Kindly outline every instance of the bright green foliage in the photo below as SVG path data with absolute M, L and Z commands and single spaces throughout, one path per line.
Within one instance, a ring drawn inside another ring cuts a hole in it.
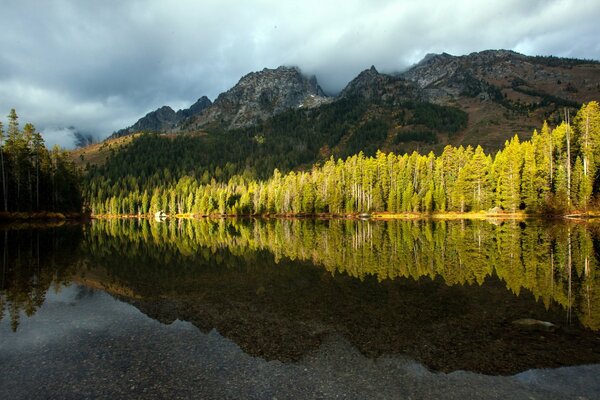
M 320 213 L 341 214 L 371 212 L 406 212 L 483 211 L 497 205 L 507 212 L 560 213 L 576 208 L 588 209 L 600 185 L 596 170 L 596 159 L 600 159 L 600 115 L 597 103 L 593 102 L 584 106 L 577 115 L 573 129 L 564 122 L 553 130 L 545 123 L 540 132 L 534 132 L 531 140 L 521 142 L 516 134 L 496 155 L 486 154 L 482 148 L 446 146 L 441 155 L 412 153 L 400 155 L 378 151 L 367 157 L 363 152 L 341 159 L 329 158 L 320 166 L 315 164 L 310 171 L 281 173 L 276 168 L 269 180 L 257 181 L 246 175 L 232 175 L 232 170 L 225 173 L 217 166 L 211 180 L 205 173 L 188 175 L 179 172 L 172 174 L 166 169 L 159 174 L 149 171 L 141 177 L 128 175 L 113 183 L 110 174 L 101 180 L 92 179 L 87 193 L 94 213 L 142 213 L 162 209 L 171 213 L 218 214 L 311 214 Z M 231 177 L 227 180 L 218 179 L 219 175 Z M 153 194 L 148 206 L 149 192 Z
M 472 156 L 468 154 L 466 163 L 459 171 L 455 192 L 462 211 L 480 211 L 490 208 L 491 202 L 490 196 L 492 187 L 490 178 L 491 166 L 491 159 L 484 153 L 482 148 L 479 145 Z
M 520 207 L 521 200 L 520 195 L 522 162 L 521 145 L 516 134 L 511 141 L 506 143 L 504 150 L 498 156 L 499 159 L 497 164 L 499 168 L 496 169 L 497 177 L 497 195 L 498 201 L 501 207 L 512 212 L 517 211 Z
M 523 164 L 521 184 L 521 195 L 522 201 L 526 210 L 534 212 L 539 211 L 542 205 L 541 200 L 540 193 L 538 189 L 538 181 L 537 176 L 538 170 L 532 142 L 527 142 L 523 144 Z
M 600 275 L 594 242 L 598 242 L 598 231 L 588 224 L 550 224 L 537 220 L 496 224 L 483 221 L 459 221 L 403 220 L 370 222 L 364 221 L 301 219 L 233 219 L 172 220 L 159 224 L 143 219 L 124 219 L 113 221 L 99 221 L 91 226 L 82 246 L 87 256 L 104 262 L 111 277 L 138 281 L 141 275 L 145 282 L 156 282 L 152 287 L 140 286 L 141 293 L 155 294 L 158 287 L 172 293 L 173 287 L 197 289 L 199 280 L 192 277 L 200 271 L 218 271 L 223 275 L 223 266 L 240 264 L 240 256 L 254 269 L 270 258 L 269 252 L 277 262 L 278 272 L 290 260 L 311 261 L 332 274 L 343 274 L 359 279 L 375 278 L 382 281 L 403 277 L 416 280 L 422 277 L 441 279 L 448 285 L 480 285 L 496 276 L 511 293 L 531 296 L 547 305 L 574 312 L 585 325 L 593 329 L 600 328 Z M 197 267 L 216 258 L 206 256 L 217 249 L 218 269 Z M 145 230 L 153 240 L 143 239 Z M 120 261 L 106 263 L 111 257 Z

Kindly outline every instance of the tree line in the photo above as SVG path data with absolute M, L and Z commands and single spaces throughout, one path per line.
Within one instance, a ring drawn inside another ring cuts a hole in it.
M 87 198 L 101 190 L 108 197 L 122 192 L 137 191 L 175 185 L 179 179 L 186 176 L 194 178 L 202 185 L 209 184 L 213 178 L 218 182 L 226 182 L 238 174 L 246 180 L 267 180 L 276 168 L 283 173 L 300 168 L 308 168 L 317 161 L 327 160 L 332 155 L 336 158 L 345 158 L 361 151 L 367 156 L 374 156 L 379 149 L 401 153 L 417 144 L 431 148 L 438 140 L 438 136 L 453 136 L 467 125 L 467 114 L 454 108 L 438 106 L 429 103 L 399 102 L 392 99 L 376 101 L 352 97 L 311 109 L 295 109 L 284 112 L 253 126 L 232 131 L 225 131 L 214 128 L 202 133 L 181 133 L 174 135 L 147 133 L 138 136 L 127 145 L 111 153 L 106 162 L 101 165 L 90 164 L 87 168 L 85 183 Z
M 276 169 L 268 180 L 255 180 L 237 175 L 224 182 L 212 181 L 204 183 L 192 176 L 184 176 L 169 184 L 142 185 L 132 176 L 111 184 L 99 186 L 93 181 L 86 190 L 92 214 L 145 214 L 163 211 L 170 215 L 181 214 L 207 215 L 214 214 L 243 215 L 276 214 L 342 214 L 372 212 L 477 212 L 495 208 L 508 212 L 517 212 L 558 214 L 597 207 L 597 196 L 600 185 L 598 166 L 600 162 L 600 105 L 595 101 L 582 106 L 573 120 L 567 115 L 562 123 L 552 129 L 547 123 L 527 141 L 520 141 L 517 134 L 494 154 L 487 153 L 480 147 L 446 146 L 441 155 L 416 153 L 400 155 L 378 151 L 375 156 L 367 157 L 362 152 L 342 160 L 332 158 L 308 171 L 293 171 L 283 175 Z
M 34 212 L 43 211 L 60 212 L 81 211 L 82 203 L 80 184 L 80 175 L 66 152 L 55 146 L 50 150 L 47 149 L 42 136 L 31 123 L 26 123 L 21 130 L 15 109 L 10 110 L 6 130 L 0 121 L 0 210 L 6 213 L 11 212 Z

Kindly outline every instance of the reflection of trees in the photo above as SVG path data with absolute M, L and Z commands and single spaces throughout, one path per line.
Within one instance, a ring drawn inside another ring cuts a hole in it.
M 44 302 L 48 289 L 52 286 L 58 291 L 63 283 L 67 283 L 72 275 L 69 266 L 74 264 L 74 259 L 81 235 L 81 227 L 72 228 L 31 230 L 27 229 L 0 231 L 0 240 L 1 273 L 0 282 L 0 320 L 5 316 L 10 318 L 12 330 L 16 331 L 19 325 L 21 311 L 28 316 L 32 316 Z
M 311 261 L 323 266 L 332 273 L 344 273 L 362 280 L 371 275 L 381 280 L 403 277 L 413 278 L 442 276 L 447 285 L 482 284 L 487 277 L 495 274 L 505 282 L 508 289 L 518 295 L 525 288 L 548 307 L 552 301 L 560 304 L 568 313 L 575 312 L 584 325 L 594 329 L 600 329 L 600 289 L 594 243 L 599 238 L 597 230 L 581 224 L 548 224 L 537 221 L 507 221 L 497 225 L 482 221 L 399 221 L 379 222 L 340 220 L 259 220 L 255 221 L 223 219 L 219 220 L 176 220 L 165 223 L 155 223 L 145 220 L 119 220 L 95 221 L 86 232 L 85 249 L 95 261 L 109 268 L 120 277 L 145 282 L 148 290 L 159 282 L 164 286 L 177 275 L 198 267 L 235 267 L 243 257 L 248 263 L 260 262 L 260 252 L 271 252 L 277 261 L 283 258 Z M 166 265 L 177 265 L 177 268 L 160 268 Z

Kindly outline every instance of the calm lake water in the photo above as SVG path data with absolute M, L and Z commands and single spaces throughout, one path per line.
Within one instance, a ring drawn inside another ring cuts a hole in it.
M 532 221 L 435 221 L 257 220 L 243 219 L 154 221 L 127 219 L 48 227 L 11 226 L 0 231 L 0 398 L 325 398 L 338 396 L 349 398 L 600 398 L 600 224 Z

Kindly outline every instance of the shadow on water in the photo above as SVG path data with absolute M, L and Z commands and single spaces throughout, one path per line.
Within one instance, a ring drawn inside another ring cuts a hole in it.
M 493 374 L 511 374 L 531 368 L 593 363 L 600 361 L 600 282 L 597 251 L 600 232 L 595 225 L 512 221 L 496 224 L 480 221 L 398 221 L 228 220 L 176 220 L 158 224 L 145 220 L 120 220 L 100 221 L 78 228 L 9 231 L 2 251 L 5 258 L 1 299 L 17 329 L 19 309 L 30 315 L 43 303 L 43 296 L 50 286 L 70 280 L 90 288 L 101 288 L 165 324 L 179 319 L 189 321 L 205 332 L 215 328 L 251 355 L 284 361 L 300 359 L 316 349 L 329 335 L 342 335 L 368 357 L 405 353 L 436 370 L 449 371 L 460 369 Z M 555 324 L 550 327 L 537 323 L 521 325 L 512 322 L 524 318 Z M 41 234 L 43 247 L 35 247 Z

